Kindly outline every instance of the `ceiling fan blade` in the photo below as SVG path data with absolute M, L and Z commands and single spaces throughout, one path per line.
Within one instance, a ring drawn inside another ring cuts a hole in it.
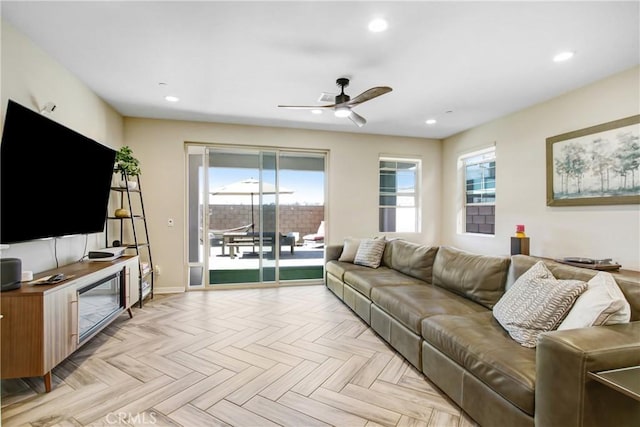
M 331 104 L 329 105 L 309 106 L 302 106 L 282 105 L 281 105 L 276 106 L 280 108 L 297 109 L 316 109 L 331 108 L 335 107 L 335 104 Z
M 343 104 L 350 106 L 354 106 L 362 103 L 392 91 L 392 87 L 383 86 L 381 87 L 376 87 L 369 89 L 348 101 Z
M 352 113 L 348 116 L 351 121 L 359 127 L 363 127 L 366 123 L 367 122 L 365 118 L 358 114 L 353 111 L 350 112 Z

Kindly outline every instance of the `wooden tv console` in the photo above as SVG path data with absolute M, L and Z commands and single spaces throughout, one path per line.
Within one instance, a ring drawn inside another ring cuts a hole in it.
M 51 370 L 115 319 L 115 317 L 92 332 L 80 342 L 78 290 L 99 282 L 118 272 L 122 272 L 124 291 L 124 304 L 119 314 L 127 310 L 132 317 L 131 306 L 139 299 L 139 286 L 138 256 L 123 256 L 113 261 L 103 262 L 82 261 L 37 274 L 33 280 L 63 272 L 68 279 L 56 284 L 49 285 L 22 283 L 21 288 L 0 294 L 0 331 L 1 379 L 43 376 L 46 392 L 51 391 Z

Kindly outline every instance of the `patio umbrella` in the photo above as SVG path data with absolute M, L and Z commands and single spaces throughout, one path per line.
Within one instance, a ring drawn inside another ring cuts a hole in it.
M 251 227 L 252 233 L 255 233 L 254 206 L 253 196 L 259 194 L 261 189 L 263 194 L 276 194 L 276 186 L 273 184 L 265 182 L 262 183 L 258 180 L 251 178 L 227 185 L 210 192 L 211 195 L 226 195 L 235 196 L 250 195 L 251 199 Z M 292 194 L 294 191 L 281 187 L 277 191 L 278 194 Z

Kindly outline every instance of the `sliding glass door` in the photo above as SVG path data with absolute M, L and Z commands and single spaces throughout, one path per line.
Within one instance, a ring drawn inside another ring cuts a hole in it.
M 189 288 L 221 287 L 225 285 L 258 283 L 271 284 L 287 281 L 322 280 L 324 251 L 323 240 L 316 240 L 313 245 L 306 244 L 304 237 L 317 234 L 320 225 L 324 224 L 325 154 L 284 150 L 269 150 L 190 145 L 188 149 L 188 234 Z

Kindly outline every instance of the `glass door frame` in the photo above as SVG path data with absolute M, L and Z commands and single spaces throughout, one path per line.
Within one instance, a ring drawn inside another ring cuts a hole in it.
M 260 192 L 257 196 L 258 213 L 257 218 L 259 222 L 258 231 L 259 252 L 258 261 L 259 281 L 254 281 L 231 283 L 210 283 L 210 257 L 211 243 L 208 235 L 210 226 L 209 211 L 210 205 L 208 197 L 203 197 L 201 217 L 199 221 L 199 238 L 204 251 L 198 262 L 189 261 L 190 254 L 187 250 L 187 290 L 219 289 L 285 286 L 322 283 L 324 279 L 324 265 L 322 277 L 317 279 L 292 280 L 280 281 L 280 239 L 274 237 L 272 242 L 273 260 L 264 257 L 264 233 L 273 233 L 273 236 L 279 236 L 280 218 L 280 194 L 264 194 L 262 190 L 262 183 L 271 178 L 276 188 L 280 187 L 279 177 L 280 173 L 279 163 L 282 153 L 291 153 L 308 154 L 312 156 L 322 156 L 324 168 L 323 173 L 324 211 L 323 216 L 326 220 L 328 212 L 328 168 L 329 150 L 323 150 L 283 147 L 240 146 L 236 145 L 192 143 L 185 142 L 185 150 L 187 157 L 187 205 L 193 190 L 189 184 L 189 176 L 194 173 L 189 169 L 194 165 L 189 159 L 190 147 L 198 147 L 204 152 L 197 154 L 202 156 L 199 173 L 199 181 L 202 188 L 208 189 L 210 184 L 209 173 L 210 164 L 209 160 L 211 151 L 230 152 L 257 152 L 259 159 L 259 170 Z M 269 224 L 264 224 L 265 214 L 265 208 L 270 202 L 274 208 L 273 219 Z M 273 169 L 265 168 L 265 153 L 270 154 Z M 187 233 L 186 240 L 187 249 L 192 243 Z M 191 217 L 188 213 L 187 228 L 193 228 L 193 224 L 189 225 Z M 193 277 L 201 277 L 199 284 L 193 283 Z M 265 178 L 265 170 L 269 170 L 273 175 Z M 194 269 L 201 272 L 194 275 Z M 274 230 L 265 230 L 265 226 Z

